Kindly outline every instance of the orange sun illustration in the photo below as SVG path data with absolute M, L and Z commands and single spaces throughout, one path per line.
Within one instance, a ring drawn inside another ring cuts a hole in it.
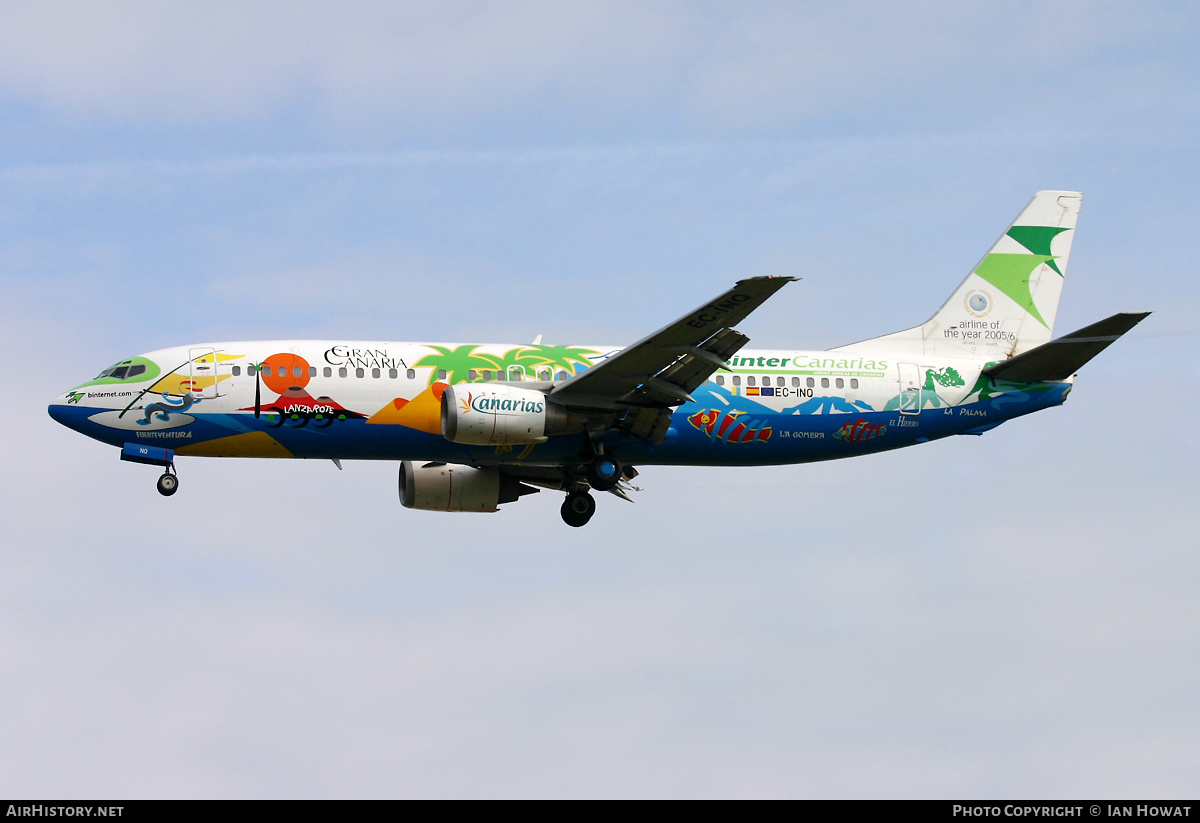
M 288 389 L 293 387 L 303 389 L 308 383 L 310 379 L 308 362 L 304 358 L 292 353 L 276 353 L 268 357 L 263 363 L 262 382 L 272 391 L 282 396 Z

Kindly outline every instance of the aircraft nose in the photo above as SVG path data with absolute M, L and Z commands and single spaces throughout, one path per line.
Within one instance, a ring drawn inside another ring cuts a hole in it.
M 67 408 L 62 398 L 57 398 L 56 401 L 48 405 L 48 415 L 57 422 L 66 425 L 68 418 Z
M 78 415 L 73 413 L 73 407 L 69 405 L 70 399 L 67 394 L 59 396 L 52 402 L 48 406 L 47 410 L 50 417 L 57 422 L 72 429 L 77 428 L 73 424 Z

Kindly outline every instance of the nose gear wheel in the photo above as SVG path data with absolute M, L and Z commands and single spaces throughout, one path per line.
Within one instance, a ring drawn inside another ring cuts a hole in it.
M 164 496 L 171 496 L 178 490 L 179 482 L 177 476 L 168 470 L 158 478 L 157 484 L 157 488 L 160 494 Z

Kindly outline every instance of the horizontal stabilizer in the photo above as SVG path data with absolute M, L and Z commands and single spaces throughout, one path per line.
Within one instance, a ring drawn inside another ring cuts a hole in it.
M 1049 382 L 1066 380 L 1085 364 L 1150 314 L 1150 312 L 1128 312 L 1117 314 L 984 369 L 983 374 L 991 378 L 1014 382 Z

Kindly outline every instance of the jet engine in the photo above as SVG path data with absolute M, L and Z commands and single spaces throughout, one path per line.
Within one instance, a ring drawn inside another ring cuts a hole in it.
M 417 467 L 410 461 L 402 461 L 399 475 L 399 494 L 402 504 L 407 508 L 449 512 L 496 512 L 499 504 L 513 502 L 523 495 L 540 491 L 522 483 L 514 477 L 501 473 L 497 467 L 475 468 L 463 465 L 432 463 Z
M 486 446 L 539 443 L 545 442 L 549 435 L 563 433 L 568 427 L 568 413 L 550 404 L 543 392 L 502 384 L 475 384 L 450 385 L 443 393 L 441 403 L 441 426 L 444 437 L 454 443 Z

